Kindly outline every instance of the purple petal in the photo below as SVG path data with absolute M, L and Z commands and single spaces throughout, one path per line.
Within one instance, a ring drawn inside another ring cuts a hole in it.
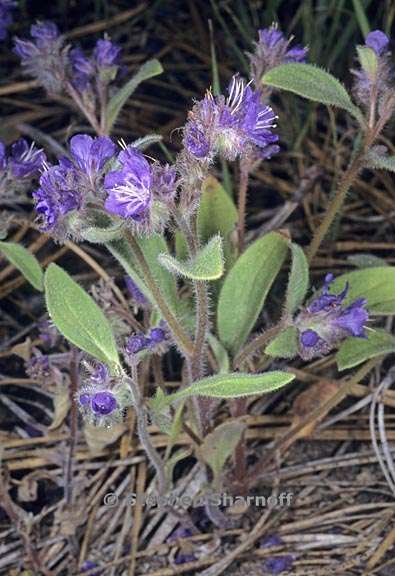
M 389 39 L 385 33 L 379 30 L 374 30 L 367 35 L 365 42 L 366 46 L 367 46 L 374 50 L 377 55 L 380 56 L 385 52 L 389 44 Z

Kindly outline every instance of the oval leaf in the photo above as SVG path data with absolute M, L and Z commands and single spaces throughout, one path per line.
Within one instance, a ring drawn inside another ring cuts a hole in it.
M 222 249 L 222 238 L 218 235 L 210 240 L 199 252 L 194 258 L 187 261 L 182 262 L 167 254 L 160 254 L 158 259 L 162 266 L 171 272 L 177 275 L 183 276 L 189 279 L 201 281 L 215 280 L 222 276 L 224 269 L 224 261 Z
M 381 266 L 379 267 L 372 267 L 362 270 L 356 270 L 342 275 L 336 278 L 331 286 L 331 293 L 340 292 L 344 287 L 346 282 L 349 282 L 349 292 L 344 304 L 348 304 L 357 298 L 363 298 L 367 299 L 367 308 L 370 315 L 388 315 L 395 314 L 395 267 L 387 266 Z
M 132 78 L 119 90 L 116 93 L 111 99 L 108 104 L 107 111 L 107 127 L 109 132 L 116 121 L 119 114 L 126 102 L 136 89 L 140 83 L 162 73 L 163 69 L 160 63 L 157 59 L 152 59 L 143 64 Z
M 287 252 L 288 242 L 283 235 L 273 232 L 266 235 L 255 242 L 241 255 L 229 272 L 224 281 L 219 297 L 217 323 L 220 340 L 231 352 L 236 353 L 244 343 L 254 326 L 264 304 L 267 295 L 281 267 Z
M 173 394 L 165 396 L 162 391 L 158 391 L 157 395 L 151 402 L 152 408 L 157 411 L 167 406 L 177 400 L 193 396 L 200 396 L 212 398 L 236 398 L 270 392 L 280 388 L 292 381 L 296 377 L 288 372 L 274 371 L 254 375 L 241 373 L 225 374 L 208 377 L 196 382 L 185 388 Z
M 205 181 L 203 185 L 198 214 L 198 228 L 200 237 L 202 242 L 206 242 L 213 236 L 219 233 L 224 241 L 224 252 L 226 252 L 230 234 L 234 231 L 238 220 L 238 214 L 237 209 L 233 201 L 218 180 L 210 175 Z
M 109 323 L 101 310 L 91 297 L 61 268 L 55 264 L 50 264 L 45 275 L 45 294 L 47 307 L 50 317 L 60 332 L 73 344 L 111 367 L 120 364 L 114 336 Z
M 296 63 L 288 63 L 276 67 L 268 71 L 262 78 L 263 83 L 270 86 L 292 92 L 307 99 L 345 109 L 357 118 L 358 120 L 363 122 L 363 116 L 359 108 L 353 104 L 349 95 L 343 86 L 334 76 L 322 69 L 310 64 Z
M 13 266 L 19 270 L 30 284 L 39 291 L 43 291 L 43 272 L 40 264 L 36 257 L 27 249 L 17 243 L 0 241 L 0 250 Z
M 337 353 L 336 358 L 339 370 L 342 370 L 356 366 L 369 359 L 382 355 L 395 352 L 395 337 L 392 335 L 382 330 L 369 330 L 367 339 L 357 338 L 348 338 L 342 345 Z
M 291 246 L 292 256 L 292 265 L 287 288 L 286 301 L 286 310 L 290 316 L 292 315 L 304 301 L 309 285 L 309 269 L 306 257 L 302 248 L 292 242 Z
M 266 348 L 265 351 L 266 354 L 273 357 L 288 358 L 294 358 L 298 353 L 298 332 L 296 328 L 292 326 L 290 326 L 275 337 Z

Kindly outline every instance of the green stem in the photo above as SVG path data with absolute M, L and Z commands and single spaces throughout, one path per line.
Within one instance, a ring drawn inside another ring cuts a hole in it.
M 248 185 L 249 175 L 251 168 L 251 164 L 249 158 L 240 161 L 240 178 L 238 198 L 238 223 L 237 227 L 238 235 L 238 241 L 239 255 L 243 252 L 244 248 L 245 238 L 245 228 L 246 206 Z
M 261 334 L 256 337 L 245 346 L 236 357 L 233 364 L 235 369 L 237 369 L 252 355 L 262 348 L 281 331 L 284 327 L 283 321 L 281 321 L 270 328 L 266 330 Z
M 339 187 L 330 204 L 321 223 L 315 232 L 306 253 L 309 262 L 311 262 L 317 253 L 319 248 L 338 213 L 341 209 L 350 188 L 363 167 L 363 162 L 365 155 L 365 151 L 363 151 L 354 159 L 340 181 Z
M 134 255 L 139 264 L 143 278 L 153 297 L 164 319 L 167 323 L 177 343 L 186 356 L 189 357 L 193 356 L 194 352 L 194 345 L 190 338 L 178 321 L 164 299 L 160 290 L 151 273 L 149 266 L 139 245 L 131 232 L 127 230 L 125 232 L 125 236 Z

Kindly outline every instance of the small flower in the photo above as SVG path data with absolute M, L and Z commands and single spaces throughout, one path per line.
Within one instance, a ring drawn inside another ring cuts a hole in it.
M 15 37 L 15 43 L 14 52 L 21 58 L 21 62 L 27 74 L 36 78 L 50 94 L 57 94 L 64 90 L 66 80 L 68 60 L 67 49 L 64 49 L 64 39 L 60 34 L 57 26 L 52 22 L 39 22 L 31 26 L 30 32 L 32 40 L 22 40 Z
M 342 305 L 349 291 L 348 283 L 339 294 L 330 294 L 330 286 L 333 281 L 333 274 L 327 274 L 321 294 L 310 303 L 298 316 L 295 321 L 299 334 L 299 351 L 302 358 L 306 360 L 326 354 L 339 345 L 341 341 L 350 336 L 362 338 L 366 337 L 365 333 L 366 323 L 368 319 L 368 313 L 365 308 L 367 301 L 361 297 L 347 306 Z
M 121 47 L 106 39 L 99 39 L 96 44 L 93 54 L 94 58 L 99 69 L 108 68 L 118 65 L 121 51 Z
M 129 146 L 119 154 L 118 160 L 121 165 L 121 169 L 108 173 L 105 178 L 104 186 L 109 195 L 105 203 L 105 210 L 122 218 L 130 218 L 134 220 L 139 221 L 148 216 L 152 200 L 151 183 L 152 185 L 152 174 L 150 166 L 143 154 L 132 146 Z
M 241 78 L 235 75 L 229 85 L 227 98 L 221 96 L 214 98 L 209 92 L 201 102 L 195 104 L 185 128 L 184 141 L 184 146 L 192 156 L 209 161 L 218 153 L 228 160 L 234 160 L 238 157 L 254 152 L 259 157 L 269 157 L 280 149 L 275 143 L 279 137 L 270 131 L 276 126 L 275 122 L 277 118 L 270 107 L 262 104 L 260 92 L 252 90 Z
M 4 40 L 7 36 L 7 28 L 13 23 L 12 11 L 17 5 L 16 1 L 12 0 L 0 0 L 0 40 Z
M 78 48 L 75 48 L 70 51 L 69 56 L 73 75 L 72 76 L 72 83 L 79 92 L 84 92 L 90 85 L 90 80 L 94 77 L 96 69 L 93 61 L 85 55 L 82 49 Z
M 127 354 L 132 355 L 136 354 L 149 347 L 150 342 L 144 334 L 137 334 L 129 337 L 126 343 L 126 350 Z
M 168 164 L 163 166 L 156 162 L 152 167 L 152 179 L 153 177 L 152 187 L 156 194 L 165 201 L 172 201 L 176 195 L 177 189 L 177 180 L 176 182 L 177 174 L 176 169 Z
M 259 87 L 263 75 L 269 70 L 281 64 L 288 63 L 300 63 L 305 62 L 308 51 L 308 48 L 297 45 L 291 48 L 288 47 L 292 39 L 287 39 L 275 23 L 269 28 L 258 30 L 258 42 L 255 43 L 255 50 L 253 54 L 249 54 L 251 70 L 251 75 L 254 80 L 255 86 Z
M 40 188 L 32 194 L 36 204 L 36 211 L 42 222 L 43 229 L 45 231 L 54 229 L 56 225 L 62 222 L 67 214 L 79 208 L 82 201 L 78 188 L 75 172 L 61 165 L 47 167 L 40 178 Z
M 389 44 L 389 39 L 385 33 L 379 30 L 374 30 L 368 34 L 365 40 L 365 45 L 373 49 L 378 56 L 381 56 L 386 51 Z
M 146 298 L 137 285 L 130 277 L 126 276 L 125 279 L 125 283 L 130 295 L 134 301 L 137 305 L 144 306 L 148 304 L 148 302 Z
M 391 80 L 392 75 L 390 61 L 389 62 L 390 54 L 387 50 L 389 43 L 388 37 L 381 30 L 375 30 L 367 35 L 365 41 L 365 47 L 371 49 L 376 57 L 373 64 L 369 58 L 369 66 L 360 67 L 356 69 L 351 70 L 355 78 L 353 89 L 354 94 L 357 100 L 366 107 L 370 109 L 372 97 L 379 102 L 384 102 L 391 89 Z
M 116 146 L 109 137 L 101 136 L 94 138 L 85 134 L 79 134 L 72 137 L 70 141 L 70 151 L 72 159 L 77 167 L 92 180 L 94 176 L 98 175 L 103 169 L 107 161 L 114 157 L 116 150 Z
M 49 358 L 47 355 L 44 355 L 37 351 L 35 351 L 32 357 L 26 364 L 26 371 L 31 378 L 39 380 L 46 380 L 50 376 L 51 372 Z
M 96 393 L 92 395 L 91 402 L 91 408 L 94 413 L 99 415 L 104 416 L 108 415 L 112 413 L 118 408 L 117 401 L 114 395 L 111 391 L 102 391 Z
M 157 327 L 150 330 L 149 337 L 150 341 L 156 345 L 162 343 L 167 337 L 165 330 L 159 327 Z
M 16 178 L 31 178 L 37 175 L 46 160 L 46 156 L 42 149 L 37 149 L 33 143 L 29 146 L 25 139 L 20 139 L 14 143 L 11 148 L 11 155 L 9 159 L 9 164 L 12 175 Z
M 291 555 L 286 555 L 275 557 L 269 557 L 264 563 L 264 568 L 265 572 L 274 576 L 277 576 L 286 571 L 288 572 L 292 570 L 293 565 L 295 558 Z

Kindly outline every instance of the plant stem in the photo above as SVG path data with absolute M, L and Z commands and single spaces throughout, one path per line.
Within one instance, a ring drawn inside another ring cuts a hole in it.
M 306 253 L 308 261 L 311 262 L 318 250 L 336 216 L 342 207 L 348 192 L 351 186 L 361 170 L 363 166 L 363 160 L 366 152 L 361 152 L 352 162 L 344 174 L 340 182 L 338 190 L 332 199 L 321 223 L 315 232 Z
M 167 323 L 177 343 L 186 356 L 191 357 L 194 352 L 194 346 L 189 336 L 182 327 L 168 306 L 162 295 L 162 294 L 151 273 L 149 266 L 141 249 L 131 232 L 127 230 L 125 232 L 125 236 L 139 264 L 141 272 L 146 283 L 153 296 L 158 307 L 164 319 Z
M 67 84 L 67 91 L 77 106 L 89 122 L 95 131 L 97 135 L 103 135 L 99 124 L 96 117 L 87 109 L 78 93 L 69 81 Z
M 236 357 L 233 363 L 235 369 L 238 369 L 248 357 L 256 352 L 261 348 L 262 348 L 284 328 L 283 322 L 281 321 L 277 323 L 277 324 L 266 330 L 261 334 L 256 337 L 244 347 Z
M 132 378 L 128 378 L 127 382 L 132 394 L 137 421 L 137 430 L 140 442 L 150 461 L 154 467 L 158 478 L 158 491 L 161 496 L 166 492 L 166 476 L 163 461 L 156 449 L 153 445 L 147 427 L 147 412 L 141 392 L 138 383 L 138 373 L 137 366 L 134 362 L 130 364 L 131 370 Z
M 248 185 L 249 175 L 251 168 L 251 163 L 249 159 L 245 158 L 240 161 L 240 178 L 238 198 L 238 223 L 237 227 L 238 233 L 238 243 L 239 255 L 243 252 L 244 248 L 245 238 L 245 226 L 246 206 Z

